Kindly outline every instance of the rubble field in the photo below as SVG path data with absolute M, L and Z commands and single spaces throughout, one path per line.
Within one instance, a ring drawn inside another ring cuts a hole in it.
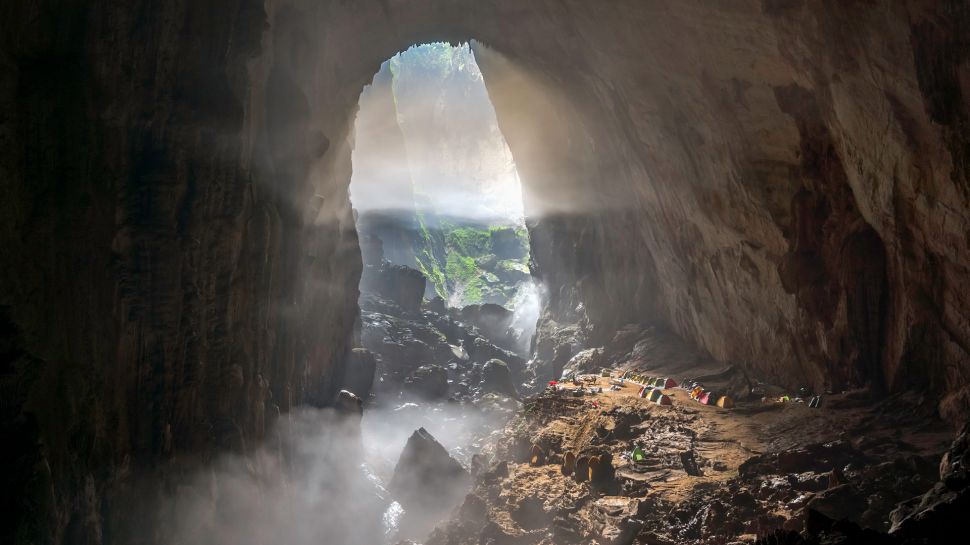
M 553 545 L 600 543 L 620 544 L 829 543 L 900 543 L 915 514 L 903 502 L 923 495 L 942 479 L 941 457 L 953 438 L 953 430 L 922 414 L 916 400 L 903 396 L 872 402 L 864 390 L 825 396 L 821 408 L 809 408 L 807 400 L 743 399 L 730 409 L 700 404 L 680 387 L 663 389 L 673 404 L 664 406 L 638 396 L 640 385 L 628 381 L 610 390 L 618 380 L 588 374 L 574 383 L 556 384 L 529 400 L 481 456 L 473 470 L 474 487 L 448 521 L 438 526 L 426 542 L 430 545 L 486 544 Z M 600 461 L 600 475 L 585 469 L 594 457 Z M 629 455 L 638 446 L 641 454 L 635 463 Z M 730 372 L 718 377 L 729 381 Z

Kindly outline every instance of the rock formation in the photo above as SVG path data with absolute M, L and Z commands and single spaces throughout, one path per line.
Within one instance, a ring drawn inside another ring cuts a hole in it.
M 393 302 L 406 311 L 417 312 L 421 307 L 426 286 L 426 279 L 421 272 L 407 266 L 397 265 L 385 261 L 376 266 L 368 265 L 364 267 L 360 284 L 361 291 L 375 293 Z
M 424 428 L 419 428 L 409 439 L 395 468 L 389 489 L 396 499 L 407 509 L 432 511 L 449 507 L 459 498 L 464 496 L 470 483 L 470 476 L 460 464 L 450 456 L 443 446 L 434 439 Z
M 168 459 L 204 459 L 216 449 L 248 450 L 265 431 L 268 419 L 299 404 L 324 405 L 334 399 L 354 338 L 361 259 L 348 193 L 352 125 L 358 97 L 385 59 L 413 43 L 478 39 L 475 53 L 523 181 L 535 272 L 549 291 L 543 322 L 571 327 L 584 346 L 600 346 L 623 324 L 654 318 L 714 356 L 793 387 L 808 384 L 818 391 L 868 384 L 875 390 L 921 390 L 943 416 L 957 423 L 970 409 L 970 136 L 966 28 L 970 27 L 970 7 L 956 0 L 865 2 L 758 0 L 717 3 L 702 0 L 522 2 L 518 0 L 447 1 L 221 0 L 14 2 L 0 16 L 0 223 L 0 312 L 2 420 L 11 477 L 4 490 L 23 500 L 5 510 L 3 541 L 100 543 L 115 519 L 103 513 L 131 508 L 123 491 L 134 475 L 162 477 Z M 536 343 L 564 362 L 572 355 L 544 341 L 558 329 L 550 326 Z
M 512 374 L 507 363 L 498 359 L 490 359 L 484 365 L 482 369 L 482 387 L 484 391 L 494 392 L 515 398 L 519 397 L 513 378 Z

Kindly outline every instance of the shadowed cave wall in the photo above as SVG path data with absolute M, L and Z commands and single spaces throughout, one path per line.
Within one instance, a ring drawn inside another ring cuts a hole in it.
M 216 449 L 245 450 L 262 435 L 267 421 L 297 404 L 325 404 L 340 384 L 344 358 L 353 341 L 360 259 L 348 193 L 353 120 L 360 91 L 386 58 L 416 42 L 476 39 L 492 49 L 476 51 L 492 100 L 522 177 L 536 270 L 550 291 L 544 320 L 584 323 L 594 344 L 628 321 L 661 321 L 714 356 L 786 384 L 838 388 L 867 382 L 880 389 L 924 388 L 945 419 L 961 420 L 970 404 L 969 165 L 967 8 L 963 2 L 640 1 L 308 1 L 79 2 L 50 0 L 7 4 L 0 15 L 0 219 L 0 325 L 4 436 L 15 438 L 3 453 L 4 489 L 22 491 L 3 505 L 18 539 L 95 543 L 121 540 L 112 507 L 138 508 L 137 477 L 204 463 Z

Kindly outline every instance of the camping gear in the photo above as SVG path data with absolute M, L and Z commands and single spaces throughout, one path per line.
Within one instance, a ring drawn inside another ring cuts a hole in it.
M 710 401 L 710 398 L 712 394 L 708 391 L 704 391 L 697 399 L 701 404 L 708 405 Z
M 596 456 L 591 456 L 588 461 L 588 478 L 591 482 L 597 479 L 600 475 L 599 464 L 600 466 L 600 457 Z
M 651 391 L 649 398 L 649 400 L 653 402 L 657 402 L 661 397 L 663 395 L 661 390 L 656 388 Z
M 734 404 L 733 400 L 727 396 L 720 396 L 717 401 L 716 406 L 723 408 L 733 408 Z
M 530 466 L 536 467 L 543 465 L 544 461 L 544 454 L 541 448 L 537 444 L 533 444 L 530 455 Z
M 646 455 L 644 451 L 637 445 L 629 455 L 631 462 L 636 465 L 642 464 L 646 464 Z
M 585 456 L 580 456 L 576 461 L 573 474 L 574 478 L 577 482 L 583 482 L 588 479 L 589 465 L 589 458 Z
M 670 397 L 662 394 L 655 402 L 659 405 L 672 405 L 672 401 Z
M 821 404 L 822 398 L 821 394 L 813 397 L 809 404 L 809 407 L 814 408 L 819 408 Z
M 575 468 L 576 464 L 576 456 L 574 452 L 570 451 L 564 455 L 564 459 L 561 468 L 561 472 L 564 476 L 568 476 L 572 474 Z

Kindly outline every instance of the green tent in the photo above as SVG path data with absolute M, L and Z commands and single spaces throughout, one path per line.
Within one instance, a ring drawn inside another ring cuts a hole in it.
M 646 462 L 646 455 L 642 449 L 638 446 L 633 449 L 630 455 L 631 459 L 634 464 L 641 464 Z

